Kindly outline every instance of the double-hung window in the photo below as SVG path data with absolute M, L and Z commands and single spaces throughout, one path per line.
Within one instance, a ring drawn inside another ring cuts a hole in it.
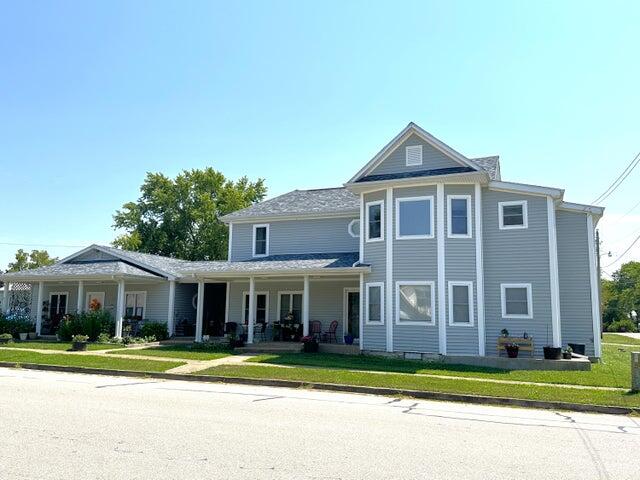
M 376 201 L 366 203 L 366 240 L 369 242 L 384 240 L 384 227 L 383 223 L 384 215 L 384 205 L 383 201 Z
M 255 303 L 254 307 L 255 311 L 254 322 L 257 323 L 268 323 L 268 292 L 255 292 Z M 249 316 L 249 292 L 244 292 L 243 304 L 244 318 L 244 323 L 247 324 Z
M 381 282 L 376 282 L 366 284 L 366 300 L 365 323 L 370 324 L 384 324 L 384 300 L 383 293 L 384 284 Z
M 532 318 L 532 293 L 531 284 L 501 284 L 501 292 L 502 318 Z
M 434 325 L 434 317 L 435 291 L 433 282 L 421 281 L 398 281 L 396 284 L 396 324 L 424 325 Z
M 524 229 L 528 228 L 528 216 L 527 201 L 510 201 L 506 202 L 498 202 L 499 214 L 499 227 L 501 230 L 520 229 Z
M 253 225 L 253 256 L 256 257 L 267 256 L 269 251 L 269 224 L 263 224 L 261 225 Z
M 451 238 L 471 238 L 471 199 L 470 195 L 448 195 L 448 236 Z
M 146 306 L 146 291 L 140 291 L 138 292 L 126 292 L 125 297 L 125 318 L 129 319 L 133 319 L 140 320 L 144 318 Z
M 474 322 L 473 305 L 473 282 L 451 281 L 448 284 L 449 308 L 449 324 L 453 326 L 473 326 Z
M 410 239 L 433 238 L 434 227 L 433 200 L 433 196 L 426 196 L 424 197 L 414 197 L 396 198 L 396 239 Z
M 294 323 L 301 322 L 302 316 L 302 292 L 279 292 L 279 318 L 281 321 L 292 315 Z

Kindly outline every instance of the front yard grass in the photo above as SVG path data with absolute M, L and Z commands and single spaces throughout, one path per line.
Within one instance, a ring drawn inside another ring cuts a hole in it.
M 423 362 L 362 355 L 354 356 L 331 354 L 294 354 L 262 355 L 251 358 L 247 361 L 281 365 L 330 368 L 340 370 L 363 370 L 412 374 L 425 374 L 447 376 L 484 378 L 491 379 L 560 384 L 609 387 L 630 388 L 630 348 L 610 345 L 604 345 L 602 363 L 592 364 L 592 371 L 539 371 L 505 370 L 493 368 L 446 364 L 435 362 Z
M 153 360 L 125 359 L 113 357 L 93 355 L 59 354 L 52 353 L 50 354 L 41 353 L 25 350 L 18 350 L 0 349 L 0 362 L 7 362 L 30 363 L 48 365 L 94 368 L 150 372 L 162 372 L 185 364 L 185 362 L 174 362 Z
M 623 335 L 612 333 L 603 333 L 603 342 L 612 344 L 633 345 L 640 345 L 640 339 L 629 337 Z
M 0 344 L 0 348 L 3 347 L 51 350 L 59 350 L 63 351 L 70 350 L 72 343 L 70 342 L 42 341 L 16 341 L 6 344 Z M 121 345 L 105 343 L 88 343 L 88 350 L 105 350 L 122 348 Z
M 213 360 L 225 357 L 232 354 L 231 350 L 223 349 L 219 351 L 208 351 L 197 346 L 189 345 L 167 345 L 165 346 L 157 346 L 140 349 L 121 349 L 112 351 L 108 353 L 123 355 L 138 355 L 158 357 L 164 357 L 193 360 Z

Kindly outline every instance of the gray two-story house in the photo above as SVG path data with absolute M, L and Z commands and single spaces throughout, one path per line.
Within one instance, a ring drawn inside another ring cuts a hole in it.
M 193 335 L 196 341 L 223 334 L 229 321 L 243 326 L 248 343 L 274 339 L 276 329 L 283 340 L 316 333 L 324 340 L 342 342 L 347 335 L 364 351 L 428 353 L 447 355 L 496 355 L 496 341 L 504 328 L 513 335 L 533 337 L 537 357 L 545 345 L 585 344 L 587 355 L 600 357 L 600 320 L 594 228 L 604 209 L 564 201 L 562 189 L 502 181 L 498 157 L 467 158 L 411 122 L 342 187 L 311 190 L 296 190 L 222 217 L 229 228 L 228 261 L 191 262 L 93 245 L 47 268 L 1 275 L 3 282 L 25 282 L 33 284 L 32 313 L 39 333 L 52 333 L 63 314 L 97 306 L 111 310 L 116 318 L 116 335 L 122 335 L 123 318 L 136 318 L 167 323 L 171 335 Z M 299 334 L 281 327 L 287 323 L 299 327 Z

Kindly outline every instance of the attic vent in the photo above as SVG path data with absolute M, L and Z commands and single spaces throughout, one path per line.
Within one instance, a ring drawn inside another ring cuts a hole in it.
M 423 162 L 422 157 L 422 145 L 417 145 L 413 146 L 406 146 L 406 166 L 415 166 L 422 165 Z

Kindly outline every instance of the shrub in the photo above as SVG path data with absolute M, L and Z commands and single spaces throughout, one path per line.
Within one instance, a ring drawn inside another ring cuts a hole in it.
M 158 341 L 166 340 L 169 336 L 167 327 L 167 323 L 150 322 L 146 321 L 142 326 L 139 333 L 141 337 L 154 337 Z
M 88 336 L 90 341 L 96 341 L 102 332 L 111 336 L 115 330 L 115 325 L 109 313 L 103 310 L 85 312 L 74 316 L 68 315 L 63 318 L 56 333 L 60 340 L 69 341 L 75 335 L 84 335 Z
M 96 342 L 101 343 L 111 343 L 113 339 L 112 340 L 112 336 L 108 333 L 104 333 L 104 332 L 99 334 L 96 340 Z
M 9 334 L 18 339 L 19 333 L 26 333 L 34 331 L 34 324 L 28 316 L 15 315 L 9 316 L 0 315 L 0 333 Z
M 8 333 L 3 333 L 1 334 L 0 335 L 0 340 L 11 341 L 13 338 L 12 334 Z
M 89 339 L 90 338 L 86 335 L 75 335 L 72 337 L 72 341 L 75 342 L 87 342 Z
M 637 328 L 636 324 L 629 319 L 621 319 L 611 323 L 607 328 L 607 332 L 637 332 Z

